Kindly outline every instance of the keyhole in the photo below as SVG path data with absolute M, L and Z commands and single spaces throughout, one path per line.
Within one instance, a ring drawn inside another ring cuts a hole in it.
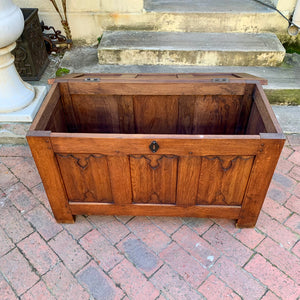
M 150 150 L 154 153 L 158 151 L 159 147 L 158 143 L 156 141 L 152 141 L 152 142 L 149 146 Z

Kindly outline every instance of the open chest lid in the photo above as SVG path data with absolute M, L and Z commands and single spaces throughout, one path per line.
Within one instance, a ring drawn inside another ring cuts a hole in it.
M 243 73 L 164 73 L 166 74 L 160 73 L 113 73 L 109 74 L 93 73 L 72 73 L 74 74 L 69 74 L 62 77 L 53 79 L 49 79 L 49 84 L 53 84 L 55 82 L 113 82 L 115 83 L 120 82 L 124 83 L 143 82 L 157 82 L 164 83 L 162 82 L 174 83 L 178 82 L 182 83 L 186 81 L 191 83 L 192 82 L 235 83 L 259 83 L 263 85 L 269 84 L 266 79 L 254 76 L 249 74 Z

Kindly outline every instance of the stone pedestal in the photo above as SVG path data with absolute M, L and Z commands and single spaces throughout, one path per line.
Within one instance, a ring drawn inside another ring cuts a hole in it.
M 28 105 L 23 108 L 16 111 L 13 111 L 4 113 L 0 113 L 0 122 L 32 122 L 35 116 L 47 93 L 47 87 L 45 86 L 33 86 L 35 87 L 29 86 L 34 89 L 34 92 L 35 96 L 32 101 L 30 101 L 29 105 Z M 19 99 L 14 99 L 17 100 Z
M 14 56 L 10 53 L 16 46 L 15 41 L 21 36 L 24 26 L 24 19 L 21 10 L 10 0 L 0 0 L 0 121 L 11 121 L 30 122 L 35 115 L 44 97 L 42 94 L 46 92 L 46 88 L 39 89 L 35 90 L 32 86 L 22 80 L 17 71 L 14 64 Z M 34 96 L 38 90 L 37 97 Z
M 24 82 L 20 77 L 16 70 L 14 63 L 14 56 L 10 53 L 16 46 L 15 42 L 6 47 L 0 48 L 0 109 L 0 113 L 7 113 L 19 110 L 24 108 L 30 104 L 33 101 L 35 94 L 34 88 L 30 85 Z

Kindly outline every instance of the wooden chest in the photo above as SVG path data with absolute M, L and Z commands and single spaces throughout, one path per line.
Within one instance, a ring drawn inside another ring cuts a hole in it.
M 285 140 L 282 132 L 261 86 L 266 81 L 246 74 L 79 74 L 55 80 L 27 135 L 27 139 L 40 174 L 55 217 L 58 222 L 72 223 L 76 214 L 180 216 L 224 218 L 236 219 L 238 227 L 251 227 L 255 225 Z

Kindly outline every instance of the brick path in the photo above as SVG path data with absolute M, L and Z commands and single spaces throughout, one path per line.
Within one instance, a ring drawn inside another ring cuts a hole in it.
M 72 225 L 62 225 L 55 223 L 38 174 L 27 146 L 0 146 L 0 299 L 122 299 L 241 299 L 281 299 L 288 300 L 297 299 L 300 295 L 300 152 L 299 139 L 290 138 L 292 144 L 285 147 L 255 229 L 236 229 L 233 221 L 217 219 L 143 217 L 79 216 L 76 223 Z

